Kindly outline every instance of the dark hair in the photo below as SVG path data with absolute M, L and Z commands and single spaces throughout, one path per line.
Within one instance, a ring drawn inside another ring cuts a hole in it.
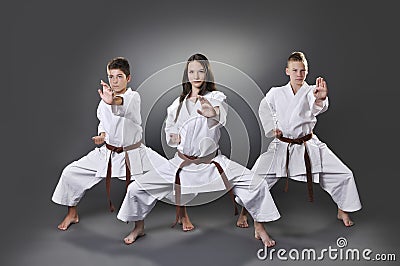
M 197 61 L 202 65 L 205 71 L 206 75 L 205 80 L 201 87 L 199 94 L 199 95 L 203 95 L 207 92 L 216 90 L 216 85 L 215 87 L 214 79 L 208 59 L 204 55 L 200 54 L 194 54 L 188 58 L 185 68 L 182 80 L 182 85 L 183 89 L 179 100 L 181 103 L 190 92 L 191 92 L 192 86 L 188 79 L 188 66 L 190 62 Z
M 302 62 L 305 66 L 305 67 L 308 71 L 308 63 L 306 58 L 304 54 L 304 53 L 297 51 L 296 52 L 292 52 L 290 56 L 288 57 L 287 64 L 288 67 L 289 62 Z
M 128 77 L 130 74 L 130 66 L 128 60 L 123 57 L 117 57 L 113 59 L 107 64 L 107 69 L 109 70 L 114 69 L 118 69 L 122 71 Z

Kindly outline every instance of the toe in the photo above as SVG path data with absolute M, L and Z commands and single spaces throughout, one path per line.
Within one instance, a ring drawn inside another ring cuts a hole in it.
M 350 221 L 352 220 L 347 220 L 345 225 L 348 227 L 352 226 L 353 224 L 354 226 L 354 222 Z
M 129 237 L 128 237 L 124 238 L 125 245 L 126 243 L 128 245 L 133 243 L 134 242 L 133 238 Z
M 63 223 L 58 225 L 58 229 L 63 231 L 67 230 L 68 226 Z

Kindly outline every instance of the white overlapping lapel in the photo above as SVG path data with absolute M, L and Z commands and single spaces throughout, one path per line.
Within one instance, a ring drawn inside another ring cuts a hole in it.
M 293 107 L 295 107 L 296 103 L 295 96 L 298 94 L 294 94 L 290 84 L 289 82 L 288 84 L 280 88 L 279 94 L 280 94 L 278 101 L 278 106 L 275 107 L 282 110 L 278 113 L 279 117 L 277 117 L 278 121 L 278 128 L 279 128 L 284 132 L 286 132 L 290 127 L 290 119 L 292 116 L 294 110 Z
M 179 128 L 181 128 L 184 124 L 190 117 L 189 111 L 188 111 L 186 103 L 187 99 L 187 96 L 183 101 L 179 111 L 178 118 L 176 122 L 177 122 Z
M 292 119 L 298 119 L 298 115 L 299 109 L 303 109 L 298 105 L 302 105 L 305 103 L 304 99 L 306 99 L 309 92 L 312 88 L 311 86 L 310 86 L 306 83 L 304 83 L 302 87 L 298 90 L 296 94 L 293 94 L 293 97 L 291 101 L 288 106 L 288 110 L 286 120 L 285 121 L 290 124 L 291 124 Z M 289 86 L 290 90 L 292 90 L 290 86 L 290 83 Z

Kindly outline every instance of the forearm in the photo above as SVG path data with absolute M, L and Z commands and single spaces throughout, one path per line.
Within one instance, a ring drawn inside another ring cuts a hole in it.
M 314 103 L 316 103 L 314 104 L 322 108 L 324 105 L 324 100 L 320 99 L 316 99 Z
M 219 124 L 220 122 L 220 114 L 219 107 L 214 107 L 214 109 L 216 113 L 214 116 L 210 117 L 207 118 L 207 123 L 209 128 L 211 128 Z
M 115 97 L 114 103 L 111 107 L 111 109 L 114 115 L 130 120 L 134 123 L 140 125 L 142 121 L 141 122 L 140 107 L 140 99 L 138 95 L 139 94 L 137 94 L 132 97 L 129 95 L 124 95 L 124 97 Z

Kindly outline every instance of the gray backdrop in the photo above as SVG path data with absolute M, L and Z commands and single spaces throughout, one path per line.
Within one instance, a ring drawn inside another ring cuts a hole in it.
M 51 195 L 62 170 L 68 163 L 81 157 L 94 147 L 91 140 L 97 129 L 96 109 L 99 99 L 97 92 L 100 79 L 106 79 L 105 64 L 114 56 L 124 56 L 130 60 L 133 74 L 132 88 L 136 88 L 154 73 L 170 65 L 185 61 L 192 53 L 203 52 L 209 59 L 232 65 L 247 74 L 265 93 L 272 86 L 287 83 L 287 78 L 284 73 L 285 61 L 291 51 L 300 50 L 306 53 L 310 66 L 308 81 L 313 84 L 317 76 L 327 79 L 331 106 L 327 113 L 320 116 L 316 132 L 354 172 L 364 209 L 354 215 L 356 226 L 347 230 L 335 220 L 335 207 L 328 196 L 318 188 L 316 203 L 311 207 L 305 200 L 305 187 L 292 181 L 289 194 L 282 194 L 282 182 L 271 190 L 283 218 L 271 225 L 271 233 L 281 247 L 326 247 L 335 243 L 337 237 L 344 235 L 353 248 L 369 248 L 399 255 L 398 202 L 399 177 L 396 172 L 398 148 L 397 134 L 399 130 L 397 114 L 399 45 L 397 34 L 398 14 L 393 1 L 279 1 L 202 1 L 14 1 L 2 8 L 2 119 L 1 134 L 3 147 L 1 156 L 3 213 L 0 226 L 2 235 L 1 265 L 179 265 L 189 262 L 193 265 L 215 264 L 224 265 L 262 265 L 273 262 L 258 261 L 255 254 L 261 243 L 252 239 L 251 229 L 236 229 L 228 200 L 222 199 L 207 206 L 192 208 L 198 230 L 188 235 L 167 227 L 174 217 L 174 207 L 162 203 L 156 206 L 147 226 L 149 235 L 134 246 L 124 247 L 121 240 L 131 227 L 116 220 L 114 214 L 107 213 L 104 184 L 100 184 L 87 194 L 80 208 L 81 222 L 66 232 L 58 232 L 56 226 L 67 209 L 51 203 Z M 257 120 L 246 104 L 232 92 L 228 95 L 250 131 L 250 152 L 247 166 L 251 167 L 261 150 L 262 138 Z M 162 154 L 160 134 L 165 108 L 175 95 L 170 95 L 159 102 L 150 122 L 146 124 L 145 143 Z M 113 194 L 117 201 L 122 198 L 123 184 L 114 181 Z M 143 91 L 142 99 L 151 98 L 152 91 Z M 236 144 L 225 140 L 223 149 Z

